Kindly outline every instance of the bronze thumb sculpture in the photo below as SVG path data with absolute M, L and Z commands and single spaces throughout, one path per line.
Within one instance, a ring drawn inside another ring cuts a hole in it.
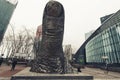
M 46 5 L 45 9 L 44 10 L 42 26 L 42 39 L 39 51 L 38 50 L 38 55 L 34 61 L 33 65 L 32 66 L 30 71 L 34 72 L 45 73 L 65 73 L 64 64 L 65 60 L 62 46 L 64 30 L 64 9 L 61 3 L 60 3 L 56 1 L 49 1 Z

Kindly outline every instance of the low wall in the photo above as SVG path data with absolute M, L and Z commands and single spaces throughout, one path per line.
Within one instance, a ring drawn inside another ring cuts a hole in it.
M 93 80 L 93 76 L 91 76 L 87 74 L 81 74 L 83 73 L 79 74 L 52 74 L 38 73 L 28 71 L 30 70 L 30 67 L 28 67 L 26 68 L 20 72 L 16 74 L 11 77 L 11 80 Z

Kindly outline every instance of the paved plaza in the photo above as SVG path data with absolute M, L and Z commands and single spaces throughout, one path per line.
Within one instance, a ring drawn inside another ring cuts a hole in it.
M 26 66 L 24 65 L 17 65 L 14 71 L 11 71 L 11 66 L 10 66 L 3 64 L 0 68 L 0 80 L 10 80 L 11 76 L 17 73 L 26 68 Z
M 70 75 L 72 75 L 72 76 L 76 75 L 81 76 L 85 75 L 89 75 L 94 77 L 94 80 L 120 80 L 120 73 L 114 72 L 109 71 L 107 74 L 105 70 L 103 70 L 94 68 L 90 68 L 86 67 L 85 69 L 80 69 L 83 71 L 81 72 L 77 72 L 77 69 L 75 69 L 75 73 Z M 15 70 L 14 71 L 10 71 L 10 69 L 11 67 L 6 65 L 2 65 L 0 68 L 0 80 L 10 80 L 11 76 L 18 74 L 22 75 L 26 74 L 26 75 L 26 76 L 31 75 L 32 75 L 32 73 L 28 73 L 27 75 L 26 72 L 31 68 L 29 67 L 27 67 L 23 65 L 17 65 Z M 39 74 L 38 72 L 37 74 Z
M 94 68 L 90 68 L 86 67 L 85 69 L 82 69 L 82 73 L 87 74 L 94 76 L 94 80 L 120 80 L 120 73 L 116 72 L 114 72 L 108 71 L 108 73 L 104 70 Z M 81 74 L 80 72 L 79 74 Z

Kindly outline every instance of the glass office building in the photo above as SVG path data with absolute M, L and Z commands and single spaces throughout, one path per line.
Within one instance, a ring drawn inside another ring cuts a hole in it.
M 86 63 L 105 63 L 105 59 L 102 58 L 106 56 L 107 57 L 106 62 L 109 64 L 115 64 L 113 63 L 117 64 L 115 63 L 119 64 L 120 62 L 120 10 L 118 11 L 117 12 L 113 14 L 109 17 L 103 22 L 102 23 L 100 27 L 96 30 L 95 31 L 83 44 L 76 53 L 75 56 L 76 60 L 79 60 L 79 55 L 84 55 L 85 64 Z
M 95 63 L 103 63 L 104 61 L 105 60 L 101 57 L 106 56 L 107 56 L 107 60 L 106 60 L 108 64 L 111 63 L 120 63 L 120 11 L 118 11 L 118 12 L 114 14 L 103 23 L 100 27 L 95 33 L 97 33 L 96 35 L 89 40 L 85 47 L 86 53 L 86 62 L 90 63 L 94 62 Z
M 0 0 L 0 42 L 1 42 L 3 37 L 8 25 L 10 20 L 15 8 L 16 8 L 17 2 L 17 0 Z

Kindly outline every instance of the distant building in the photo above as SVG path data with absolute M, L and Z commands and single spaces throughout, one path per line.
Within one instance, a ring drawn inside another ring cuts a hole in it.
M 101 24 L 111 17 L 111 16 L 115 13 L 104 16 L 100 18 Z
M 3 37 L 8 25 L 13 13 L 15 8 L 16 8 L 17 2 L 17 0 L 0 0 L 0 43 L 2 41 Z
M 66 45 L 65 44 L 64 49 L 65 56 L 67 60 L 71 60 L 72 58 L 72 49 L 71 45 Z
M 33 47 L 33 51 L 35 55 L 34 54 L 34 59 L 39 55 L 37 51 L 38 51 L 41 44 L 40 45 L 42 38 L 42 25 L 40 25 L 37 27 L 36 34 Z
M 67 73 L 71 73 L 73 70 L 72 71 L 72 66 L 70 64 L 70 60 L 72 60 L 72 48 L 70 44 L 64 46 L 64 50 L 65 62 L 66 65 L 65 66 Z
M 91 32 L 85 33 L 85 40 L 86 40 L 91 36 L 94 31 L 94 30 L 89 31 Z
M 36 36 L 35 38 L 39 40 L 43 39 L 42 38 L 42 25 L 40 25 L 37 27 Z
M 107 58 L 106 62 L 109 64 L 120 64 L 120 10 L 119 10 L 110 17 L 103 22 L 99 28 L 98 26 L 98 29 L 86 40 L 85 41 L 76 53 L 75 56 L 76 60 L 78 60 L 81 58 L 78 56 L 83 55 L 84 57 L 84 59 L 87 64 L 91 63 L 94 64 L 98 64 L 96 65 L 100 64 L 105 63 L 104 59 L 102 58 L 106 56 Z

